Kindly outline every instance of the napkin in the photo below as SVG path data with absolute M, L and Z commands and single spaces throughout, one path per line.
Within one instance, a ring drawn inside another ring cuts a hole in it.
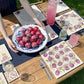
M 52 40 L 53 40 L 58 37 L 58 36 L 52 28 L 48 25 L 46 27 L 46 31 L 48 35 L 48 42 Z
M 70 36 L 69 43 L 73 46 L 77 45 L 79 39 L 79 35 L 73 34 Z
M 7 84 L 7 82 L 2 72 L 0 72 L 0 84 Z
M 60 0 L 60 1 L 57 5 L 57 13 L 59 13 L 69 9 L 69 8 L 64 2 Z
M 15 24 L 11 26 L 10 27 L 13 32 L 16 28 L 20 27 L 20 25 L 19 24 Z
M 1 46 L 0 44 L 0 64 L 4 63 L 10 60 L 12 60 L 12 58 L 10 54 L 5 45 L 6 44 L 2 44 Z

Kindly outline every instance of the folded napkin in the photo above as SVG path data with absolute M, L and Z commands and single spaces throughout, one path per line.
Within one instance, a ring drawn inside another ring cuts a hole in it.
M 46 27 L 46 31 L 48 35 L 48 42 L 58 37 L 58 36 L 54 30 L 48 25 Z
M 2 72 L 0 72 L 0 84 L 7 84 L 7 82 Z
M 64 2 L 60 0 L 60 1 L 57 5 L 57 13 L 59 13 L 69 9 L 69 8 Z
M 16 28 L 20 27 L 20 25 L 19 24 L 15 24 L 10 27 L 13 32 Z
M 0 64 L 4 63 L 10 60 L 12 60 L 12 58 L 10 54 L 5 45 L 6 44 L 2 44 L 1 46 L 0 44 Z

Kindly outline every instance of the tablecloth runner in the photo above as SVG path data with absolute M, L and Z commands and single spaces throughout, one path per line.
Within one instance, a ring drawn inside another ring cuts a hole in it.
M 5 44 L 7 48 L 13 59 L 12 61 L 14 65 L 15 66 L 16 66 L 23 63 L 24 62 L 38 55 L 38 53 L 31 54 L 21 53 L 23 52 L 15 53 L 12 51 L 11 51 L 6 42 L 4 39 L 1 39 L 0 42 L 0 44 Z M 0 72 L 3 71 L 2 68 L 2 66 L 0 66 Z M 11 35 L 10 38 L 12 37 Z
M 33 58 L 37 56 L 38 56 L 40 51 L 36 53 L 31 54 L 19 52 L 20 53 L 15 53 L 12 51 L 11 50 L 8 46 L 5 40 L 6 39 L 1 39 L 0 41 L 0 45 L 3 44 L 5 44 L 9 52 L 13 59 L 11 60 L 15 67 Z M 52 45 L 61 41 L 59 38 L 57 38 L 47 43 L 47 46 L 50 47 Z M 60 31 L 61 30 L 57 28 L 56 25 L 52 25 L 54 26 L 50 26 L 55 30 L 53 31 L 57 32 L 58 35 Z M 2 66 L 0 64 L 0 72 L 3 72 Z M 11 40 L 12 37 L 13 36 L 9 36 Z M 45 23 L 44 21 L 45 25 L 47 25 L 46 22 Z
M 5 40 L 6 39 L 1 39 L 0 41 L 0 45 L 3 44 L 5 44 L 7 48 L 13 59 L 12 62 L 13 63 L 15 67 L 33 58 L 37 56 L 38 56 L 40 51 L 36 53 L 31 54 L 19 52 L 20 53 L 15 53 L 12 51 L 11 50 L 8 46 Z M 53 40 L 49 42 L 48 42 L 46 46 L 49 47 L 50 47 L 55 44 L 60 42 L 63 41 L 58 38 L 57 38 Z M 60 29 L 58 28 L 56 22 L 55 24 L 51 26 L 54 31 L 59 35 Z M 0 72 L 3 72 L 2 66 L 0 64 Z M 47 26 L 46 21 L 44 21 L 45 26 Z M 69 37 L 68 35 L 66 40 L 70 39 L 69 38 Z M 9 36 L 11 40 L 12 37 L 13 36 Z M 84 31 L 84 30 L 82 30 L 77 33 Z

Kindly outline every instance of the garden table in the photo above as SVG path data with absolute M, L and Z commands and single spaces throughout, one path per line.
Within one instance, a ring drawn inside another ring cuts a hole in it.
M 83 64 L 70 72 L 61 77 L 62 78 L 56 79 L 54 75 L 53 74 L 54 78 L 55 79 L 48 80 L 48 79 L 45 73 L 41 67 L 40 66 L 40 60 L 41 56 L 39 55 L 35 57 L 17 66 L 16 67 L 17 71 L 19 72 L 20 76 L 21 77 L 22 74 L 26 73 L 31 74 L 32 78 L 31 82 L 21 80 L 21 78 L 18 78 L 19 79 L 17 79 L 10 83 L 11 84 L 57 84 L 66 79 L 69 77 L 70 77 L 74 74 L 82 69 L 83 69 L 84 65 L 84 64 Z M 3 19 L 7 32 L 9 36 L 13 34 L 12 29 L 11 31 L 10 26 L 12 26 L 14 24 L 19 23 L 20 24 L 16 18 L 13 14 L 10 14 L 10 15 L 3 17 Z M 74 48 L 73 49 L 74 52 L 78 55 L 80 59 L 84 62 L 84 35 L 82 36 L 80 36 L 79 43 L 80 41 L 80 45 Z M 37 4 L 38 8 L 40 6 L 43 8 L 44 3 L 46 6 L 47 2 L 44 2 L 42 3 Z M 3 37 L 0 32 L 0 39 L 4 38 Z M 45 7 L 44 9 L 41 9 L 41 11 L 45 11 L 44 10 L 46 11 Z M 67 12 L 65 11 L 63 12 L 56 15 L 58 15 L 63 14 L 61 13 Z M 68 10 L 67 11 L 72 10 L 70 9 Z

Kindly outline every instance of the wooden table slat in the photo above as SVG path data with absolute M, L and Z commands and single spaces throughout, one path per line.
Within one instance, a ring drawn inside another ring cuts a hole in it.
M 75 73 L 82 69 L 84 66 L 84 64 L 68 73 L 62 77 L 58 79 L 57 80 L 54 76 L 54 79 L 50 80 L 49 81 L 44 71 L 43 70 L 42 68 L 41 70 L 40 64 L 40 60 L 41 56 L 38 56 L 30 60 L 28 60 L 28 61 L 21 64 L 16 67 L 17 71 L 19 72 L 20 76 L 20 78 L 23 73 L 33 74 L 31 75 L 35 77 L 35 80 L 31 82 L 26 81 L 22 81 L 21 78 L 18 79 L 10 83 L 11 84 L 56 84 L 62 81 L 71 76 Z M 10 30 L 10 26 L 11 26 L 18 23 L 19 25 L 20 23 L 19 22 L 13 14 L 3 17 L 3 20 L 7 31 L 8 35 L 12 35 L 13 33 L 11 29 Z M 84 62 L 84 36 L 80 36 L 80 40 L 79 38 L 80 45 L 74 48 L 73 49 L 74 52 L 78 55 L 80 59 Z M 40 3 L 36 5 L 40 8 L 41 6 L 41 11 L 47 11 L 47 8 L 45 7 L 47 4 L 47 2 L 43 2 L 45 3 Z M 56 15 L 59 15 L 66 12 L 72 10 L 70 9 L 68 10 L 58 14 Z M 0 32 L 0 39 L 4 38 L 3 37 Z

